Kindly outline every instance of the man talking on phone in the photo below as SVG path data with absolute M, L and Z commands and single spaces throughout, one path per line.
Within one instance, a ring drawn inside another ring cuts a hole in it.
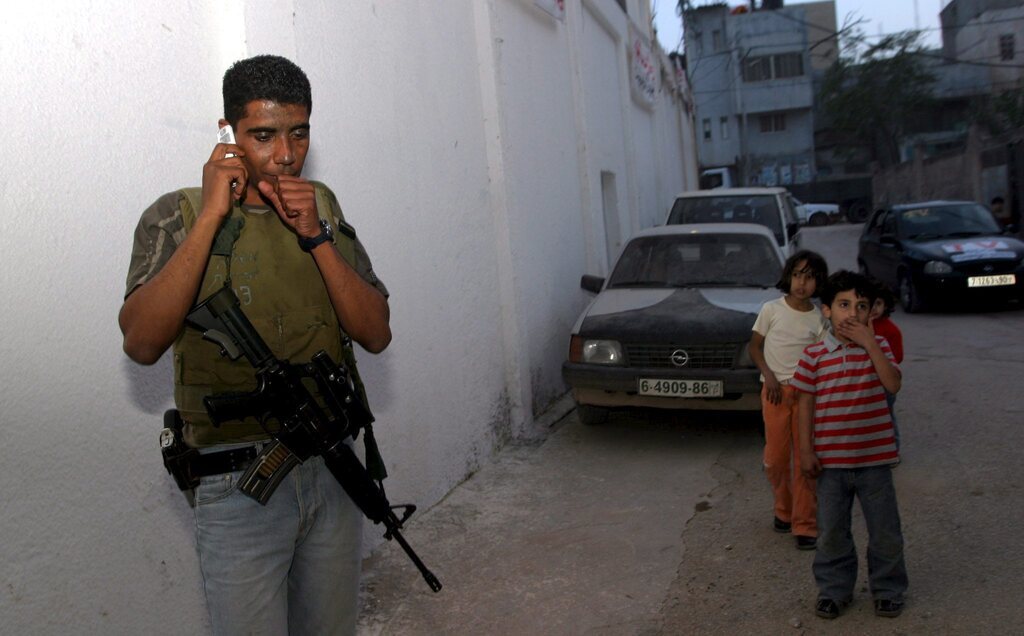
M 199 562 L 210 617 L 215 634 L 270 634 L 355 633 L 363 515 L 317 456 L 293 468 L 264 506 L 238 490 L 238 478 L 270 436 L 253 418 L 213 426 L 203 406 L 203 397 L 227 391 L 252 391 L 255 371 L 243 357 L 231 362 L 195 330 L 185 328 L 185 317 L 195 305 L 227 284 L 235 291 L 244 312 L 278 359 L 304 364 L 320 349 L 348 363 L 359 387 L 351 342 L 374 354 L 385 349 L 391 341 L 387 290 L 374 274 L 367 253 L 343 218 L 335 195 L 325 186 L 300 176 L 310 145 L 311 86 L 303 70 L 285 58 L 263 55 L 235 62 L 223 77 L 224 116 L 218 126 L 232 126 L 235 143 L 217 143 L 202 170 L 202 186 L 164 194 L 143 213 L 136 230 L 125 299 L 119 317 L 125 353 L 137 363 L 152 364 L 173 346 L 175 402 L 181 418 L 183 443 L 200 451 L 203 476 L 192 492 Z

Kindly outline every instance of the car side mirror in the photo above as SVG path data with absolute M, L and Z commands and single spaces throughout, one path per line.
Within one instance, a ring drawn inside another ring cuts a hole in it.
M 592 293 L 599 293 L 604 284 L 605 278 L 593 275 L 583 275 L 580 284 L 581 288 Z
M 799 230 L 800 224 L 796 222 L 789 222 L 786 227 L 787 232 L 787 236 L 791 239 Z
M 890 234 L 880 236 L 879 242 L 883 245 L 892 246 L 896 246 L 898 243 L 894 235 Z

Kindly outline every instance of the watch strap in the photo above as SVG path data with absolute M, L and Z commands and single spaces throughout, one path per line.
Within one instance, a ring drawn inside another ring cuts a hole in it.
M 323 243 L 333 238 L 333 233 L 329 222 L 325 219 L 321 219 L 319 223 L 321 230 L 317 236 L 311 238 L 307 237 L 299 237 L 298 241 L 300 248 L 304 251 L 308 252 Z

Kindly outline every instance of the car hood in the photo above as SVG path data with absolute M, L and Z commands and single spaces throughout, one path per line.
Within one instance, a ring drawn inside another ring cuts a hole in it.
M 956 239 L 952 238 L 918 241 L 907 240 L 905 245 L 912 249 L 925 259 L 947 260 L 953 262 L 965 262 L 979 260 L 1014 260 L 1024 257 L 1024 242 L 1014 238 L 998 235 Z
M 779 291 L 772 289 L 750 288 L 682 288 L 678 289 L 613 289 L 602 291 L 582 316 L 575 332 L 586 337 L 605 337 L 630 341 L 673 340 L 704 341 L 742 341 L 749 338 L 752 325 L 763 303 L 778 297 Z

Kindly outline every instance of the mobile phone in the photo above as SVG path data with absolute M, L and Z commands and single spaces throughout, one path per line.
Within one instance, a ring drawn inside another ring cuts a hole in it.
M 232 127 L 229 123 L 219 129 L 218 134 L 218 143 L 226 143 L 235 144 L 235 138 Z
M 220 128 L 218 132 L 218 143 L 236 144 L 232 126 L 229 124 Z M 227 153 L 224 158 L 230 158 L 236 156 L 232 153 Z

